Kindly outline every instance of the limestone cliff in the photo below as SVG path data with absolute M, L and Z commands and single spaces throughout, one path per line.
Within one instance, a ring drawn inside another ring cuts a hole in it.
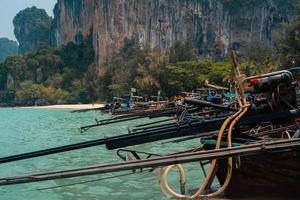
M 48 16 L 45 10 L 43 9 L 39 9 L 35 7 L 30 7 L 32 8 L 27 8 L 21 11 L 15 16 L 13 21 L 14 27 L 14 33 L 19 43 L 19 52 L 21 53 L 25 53 L 36 49 L 37 44 L 41 42 L 49 44 L 50 40 L 50 29 L 52 18 Z
M 272 33 L 279 28 L 282 23 L 290 21 L 293 15 L 293 9 L 288 0 L 178 0 L 58 0 L 54 10 L 55 17 L 52 29 L 52 44 L 55 46 L 60 46 L 71 41 L 79 42 L 90 33 L 92 34 L 93 44 L 96 54 L 96 60 L 99 64 L 103 63 L 105 57 L 122 46 L 125 37 L 130 38 L 134 37 L 141 45 L 148 45 L 152 48 L 160 51 L 169 47 L 176 41 L 186 41 L 191 43 L 198 51 L 200 56 L 224 56 L 230 48 L 234 48 L 238 49 L 242 52 L 250 42 L 259 41 L 268 43 L 272 41 Z

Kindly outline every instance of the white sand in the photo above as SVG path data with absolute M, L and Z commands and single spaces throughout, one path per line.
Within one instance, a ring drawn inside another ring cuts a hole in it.
M 40 106 L 24 107 L 25 108 L 30 108 L 47 109 L 72 109 L 74 110 L 89 109 L 103 107 L 104 107 L 104 104 L 68 104 L 64 105 L 54 105 L 44 106 Z

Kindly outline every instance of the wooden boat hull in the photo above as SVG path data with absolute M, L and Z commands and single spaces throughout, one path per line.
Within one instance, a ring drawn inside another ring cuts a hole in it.
M 234 158 L 235 162 L 232 177 L 230 183 L 225 192 L 225 196 L 230 198 L 233 197 L 255 197 L 259 196 L 270 197 L 300 197 L 300 149 L 295 150 L 291 150 L 283 150 L 279 152 L 249 156 L 249 157 Z M 218 165 L 217 176 L 222 185 L 226 177 L 227 169 L 227 164 L 226 160 L 221 160 Z

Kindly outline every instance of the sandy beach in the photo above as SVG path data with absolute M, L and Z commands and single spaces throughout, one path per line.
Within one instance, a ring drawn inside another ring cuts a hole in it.
M 68 109 L 75 110 L 88 109 L 104 107 L 104 104 L 65 104 L 63 105 L 55 105 L 43 106 L 39 106 L 23 107 L 24 108 L 28 108 L 45 109 Z

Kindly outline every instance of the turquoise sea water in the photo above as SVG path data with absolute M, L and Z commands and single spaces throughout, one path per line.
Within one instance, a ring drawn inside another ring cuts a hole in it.
M 17 108 L 0 108 L 0 157 L 48 148 L 121 134 L 127 133 L 127 129 L 133 125 L 148 122 L 150 120 L 139 120 L 110 125 L 104 127 L 92 129 L 84 134 L 79 133 L 78 127 L 82 125 L 93 124 L 95 118 L 102 119 L 111 117 L 107 114 L 101 114 L 96 112 L 82 113 L 71 113 L 67 110 L 56 110 Z M 70 184 L 122 174 L 127 172 L 121 172 L 119 173 L 98 175 L 26 184 L 7 186 L 0 187 L 0 200 L 34 200 L 47 199 L 51 200 L 56 199 L 60 200 L 93 199 L 107 199 L 111 200 L 134 199 L 151 199 L 155 200 L 164 199 L 169 199 L 162 195 L 158 186 L 155 172 L 138 173 L 133 175 L 75 185 L 43 190 L 38 189 L 69 184 Z M 4 164 L 0 164 L 0 178 L 21 175 L 27 175 L 33 173 L 61 170 L 121 161 L 117 156 L 115 151 L 107 151 L 104 146 L 94 147 L 68 152 Z M 137 150 L 155 153 L 166 154 L 195 147 L 199 144 L 199 141 L 194 140 L 178 144 L 163 144 L 159 142 L 128 148 Z M 201 184 L 203 178 L 203 174 L 198 163 L 185 165 L 187 172 L 187 188 L 193 188 Z M 179 180 L 176 172 L 172 172 L 169 180 L 175 188 L 179 188 L 178 184 Z

